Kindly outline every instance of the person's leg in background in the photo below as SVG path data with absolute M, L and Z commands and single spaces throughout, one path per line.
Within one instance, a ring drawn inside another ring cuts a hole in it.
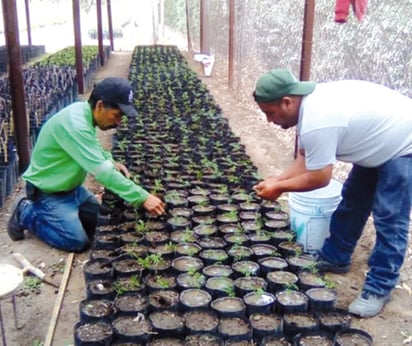
M 333 271 L 333 265 L 336 265 L 337 272 L 348 272 L 351 261 L 351 257 L 364 228 L 372 209 L 377 181 L 377 173 L 375 168 L 366 168 L 354 165 L 343 186 L 342 191 L 342 200 L 331 217 L 330 231 L 330 235 L 325 241 L 319 253 L 320 270 L 328 271 L 327 268 L 322 268 L 322 261 L 331 264 L 330 271 Z M 345 270 L 339 271 L 339 265 Z
M 29 201 L 23 205 L 20 214 L 20 222 L 23 227 L 35 235 L 40 239 L 53 247 L 67 251 L 80 252 L 86 249 L 90 246 L 90 241 L 86 233 L 79 215 L 80 206 L 93 195 L 83 187 L 79 187 L 73 191 L 63 195 L 39 193 L 35 200 Z

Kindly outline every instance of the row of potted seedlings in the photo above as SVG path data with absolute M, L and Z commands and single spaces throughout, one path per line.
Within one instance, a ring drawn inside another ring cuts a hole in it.
M 289 216 L 277 202 L 264 201 L 254 194 L 251 188 L 258 180 L 256 169 L 205 87 L 189 68 L 177 48 L 169 46 L 138 46 L 134 52 L 129 78 L 136 88 L 135 102 L 139 112 L 139 119 L 126 119 L 114 138 L 113 156 L 127 164 L 134 180 L 151 192 L 161 195 L 167 205 L 167 215 L 153 218 L 142 210 L 129 205 L 107 190 L 103 195 L 101 223 L 96 232 L 89 261 L 83 266 L 87 289 L 86 297 L 80 304 L 80 321 L 75 325 L 75 345 L 103 344 L 146 345 L 312 345 L 346 344 L 344 338 L 358 338 L 368 343 L 371 339 L 365 332 L 350 328 L 351 316 L 345 311 L 336 309 L 336 292 L 332 287 L 332 282 L 315 270 L 313 257 L 303 253 L 303 245 L 296 242 L 295 233 L 289 229 Z

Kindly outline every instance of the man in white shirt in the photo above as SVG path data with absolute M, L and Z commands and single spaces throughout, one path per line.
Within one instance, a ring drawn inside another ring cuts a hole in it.
M 343 187 L 341 202 L 331 218 L 330 235 L 319 252 L 317 265 L 319 270 L 340 273 L 349 272 L 351 257 L 369 216 L 372 212 L 376 231 L 376 244 L 368 260 L 369 270 L 361 293 L 349 306 L 349 312 L 364 317 L 371 317 L 379 313 L 390 298 L 390 294 L 399 279 L 399 272 L 404 260 L 407 247 L 412 194 L 412 99 L 386 87 L 365 81 L 349 80 L 325 83 L 299 82 L 288 69 L 276 69 L 263 74 L 257 81 L 253 97 L 269 121 L 285 129 L 296 126 L 298 139 L 298 150 L 297 157 L 289 169 L 279 176 L 267 178 L 255 186 L 256 193 L 263 198 L 275 200 L 284 192 L 295 192 L 308 191 L 326 186 L 332 177 L 333 165 L 336 160 L 353 163 L 353 167 Z

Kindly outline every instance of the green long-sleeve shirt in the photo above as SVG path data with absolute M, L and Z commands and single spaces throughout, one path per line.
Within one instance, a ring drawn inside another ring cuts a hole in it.
M 44 192 L 48 193 L 70 191 L 84 183 L 87 173 L 92 175 L 104 186 L 131 204 L 138 205 L 145 201 L 149 193 L 116 170 L 111 154 L 103 149 L 96 135 L 96 129 L 93 123 L 93 117 L 90 105 L 86 102 L 76 102 L 63 109 L 54 115 L 43 125 L 32 153 L 30 165 L 23 175 L 23 179 L 30 182 Z

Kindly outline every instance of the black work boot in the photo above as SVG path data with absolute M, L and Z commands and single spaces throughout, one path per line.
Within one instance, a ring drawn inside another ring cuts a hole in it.
M 23 240 L 24 238 L 24 228 L 20 226 L 19 220 L 20 214 L 21 205 L 27 198 L 23 196 L 19 196 L 15 202 L 10 219 L 9 219 L 7 228 L 8 234 L 13 241 Z

